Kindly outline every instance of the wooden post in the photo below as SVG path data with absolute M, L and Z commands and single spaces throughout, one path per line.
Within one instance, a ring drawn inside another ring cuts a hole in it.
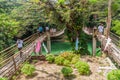
M 95 28 L 93 28 L 93 47 L 92 52 L 94 57 L 96 53 L 96 41 L 97 33 L 97 29 Z
M 41 55 L 42 53 L 42 43 L 41 41 L 41 46 L 39 54 Z
M 17 70 L 16 65 L 16 61 L 15 63 L 14 55 L 12 58 L 14 66 L 15 72 Z
M 45 32 L 47 33 L 47 45 L 48 53 L 52 52 L 51 51 L 51 46 L 50 33 L 49 32 Z

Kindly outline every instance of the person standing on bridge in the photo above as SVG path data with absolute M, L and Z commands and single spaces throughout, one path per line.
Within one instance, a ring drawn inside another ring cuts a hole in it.
M 49 26 L 46 26 L 45 29 L 46 32 L 49 32 Z
M 102 35 L 104 30 L 103 24 L 101 23 L 98 27 L 99 35 Z
M 18 50 L 20 51 L 20 56 L 22 59 L 22 51 L 21 50 L 23 46 L 23 40 L 20 39 L 22 38 L 18 38 L 17 43 Z
M 39 37 L 43 32 L 43 28 L 40 24 L 38 30 L 39 33 Z

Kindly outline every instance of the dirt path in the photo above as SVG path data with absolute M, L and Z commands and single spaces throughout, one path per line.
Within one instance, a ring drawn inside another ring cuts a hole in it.
M 61 73 L 61 68 L 64 66 L 59 66 L 55 64 L 50 64 L 46 61 L 38 61 L 38 62 L 34 64 L 36 69 L 36 70 L 33 76 L 31 77 L 27 77 L 24 75 L 20 75 L 19 79 L 16 80 L 106 80 L 106 78 L 103 74 L 102 72 L 99 72 L 98 67 L 100 67 L 102 65 L 108 65 L 106 64 L 101 64 L 100 60 L 101 61 L 104 59 L 102 58 L 96 58 L 90 57 L 86 56 L 88 57 L 82 57 L 81 60 L 88 62 L 89 66 L 90 64 L 91 75 L 87 76 L 83 76 L 79 75 L 79 74 L 76 69 L 73 69 L 73 75 L 70 77 L 64 78 L 62 74 Z

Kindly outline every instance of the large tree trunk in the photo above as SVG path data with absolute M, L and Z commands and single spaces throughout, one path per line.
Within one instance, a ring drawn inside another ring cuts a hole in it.
M 110 33 L 111 21 L 111 6 L 112 0 L 109 0 L 108 3 L 108 12 L 107 25 L 107 39 L 109 37 Z

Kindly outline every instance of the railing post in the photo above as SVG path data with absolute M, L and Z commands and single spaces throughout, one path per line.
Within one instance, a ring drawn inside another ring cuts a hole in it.
M 94 57 L 96 53 L 96 41 L 97 33 L 97 29 L 95 28 L 93 28 L 93 47 L 92 52 Z
M 16 65 L 15 59 L 13 55 L 12 58 L 14 66 L 15 72 L 17 70 Z
M 52 52 L 51 51 L 51 46 L 50 33 L 49 32 L 45 32 L 47 33 L 47 45 L 48 53 Z
M 41 41 L 41 45 L 39 54 L 41 55 L 42 53 L 42 43 Z

